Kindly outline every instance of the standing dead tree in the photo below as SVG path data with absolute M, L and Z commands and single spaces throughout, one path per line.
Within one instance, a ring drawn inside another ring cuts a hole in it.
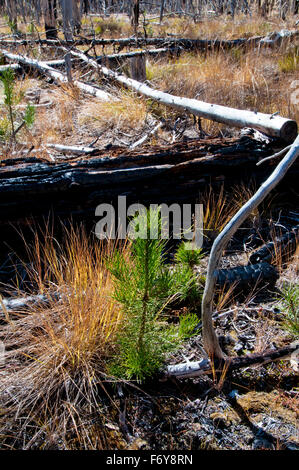
M 140 13 L 156 14 L 161 23 L 165 15 L 176 15 L 190 17 L 195 21 L 206 16 L 218 16 L 224 14 L 229 14 L 233 17 L 239 13 L 251 14 L 257 12 L 263 16 L 277 15 L 284 20 L 287 15 L 299 14 L 299 0 L 181 0 L 130 0 L 126 2 L 122 0 L 28 0 L 0 0 L 0 9 L 3 14 L 7 14 L 10 27 L 13 33 L 17 32 L 18 17 L 22 18 L 24 22 L 35 18 L 39 25 L 43 16 L 44 17 L 46 37 L 52 39 L 57 37 L 57 25 L 60 14 L 65 30 L 79 33 L 81 28 L 81 16 L 91 14 L 105 15 L 109 16 L 111 13 L 120 14 L 126 13 L 130 16 L 134 33 L 137 34 Z
M 140 7 L 139 0 L 133 0 L 132 5 L 131 19 L 131 23 L 134 29 L 134 34 L 137 35 L 137 33 L 139 22 Z
M 290 167 L 296 160 L 299 154 L 299 137 L 298 135 L 290 150 L 267 180 L 263 183 L 258 191 L 254 195 L 237 213 L 218 236 L 213 244 L 209 260 L 206 282 L 202 303 L 202 314 L 203 336 L 203 341 L 206 352 L 213 358 L 223 359 L 224 355 L 220 347 L 217 337 L 213 328 L 212 319 L 212 306 L 215 283 L 215 272 L 219 264 L 220 259 L 227 244 L 233 235 L 240 226 L 248 217 L 253 210 L 257 208 L 266 197 L 278 184 L 283 178 Z
M 45 25 L 46 39 L 55 40 L 56 40 L 58 36 L 57 27 L 57 19 L 58 15 L 57 8 L 57 0 L 44 0 L 44 15 Z

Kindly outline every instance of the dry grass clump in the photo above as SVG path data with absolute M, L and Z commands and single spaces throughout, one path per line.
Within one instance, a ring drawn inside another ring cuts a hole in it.
M 12 428 L 19 446 L 21 435 L 24 440 L 22 447 L 30 448 L 51 445 L 55 448 L 102 448 L 106 446 L 104 432 L 99 429 L 94 437 L 88 428 L 90 420 L 100 426 L 104 418 L 101 412 L 101 402 L 98 392 L 105 374 L 105 364 L 113 353 L 115 336 L 119 328 L 122 315 L 121 310 L 112 297 L 112 283 L 110 275 L 104 265 L 104 257 L 114 250 L 91 241 L 83 230 L 65 229 L 64 243 L 60 244 L 47 233 L 43 244 L 36 235 L 34 246 L 28 248 L 32 254 L 31 268 L 29 272 L 33 286 L 47 295 L 49 299 L 47 307 L 32 308 L 18 319 L 9 323 L 1 332 L 1 338 L 6 344 L 6 368 L 8 372 L 1 380 L 0 388 L 1 406 L 6 416 L 4 424 L 0 422 L 0 435 L 6 444 L 7 439 L 3 437 L 8 431 L 5 422 Z M 61 299 L 55 300 L 51 294 L 52 291 L 59 292 Z
M 123 90 L 119 97 L 119 101 L 109 102 L 102 102 L 98 100 L 92 100 L 82 106 L 79 111 L 78 116 L 78 124 L 86 126 L 93 130 L 113 130 L 114 132 L 118 130 L 127 131 L 137 131 L 143 127 L 147 114 L 147 105 L 145 100 L 129 92 Z
M 43 95 L 46 99 L 52 102 L 52 106 L 37 108 L 37 112 L 36 121 L 33 130 L 34 136 L 36 140 L 36 144 L 43 144 L 49 142 L 61 143 L 66 139 L 69 143 L 73 141 L 73 135 L 78 135 L 77 124 L 77 113 L 81 103 L 82 96 L 79 89 L 76 87 L 65 84 L 58 87 L 58 86 Z M 71 136 L 71 141 L 69 140 Z
M 203 204 L 203 223 L 204 233 L 206 237 L 210 240 L 214 240 L 217 236 L 223 229 L 229 221 L 236 211 L 236 207 L 230 200 L 228 196 L 224 191 L 223 185 L 218 194 L 210 187 L 201 194 L 200 199 L 200 203 Z

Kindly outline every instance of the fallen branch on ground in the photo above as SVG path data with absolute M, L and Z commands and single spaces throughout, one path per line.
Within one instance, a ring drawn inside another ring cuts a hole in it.
M 245 205 L 239 210 L 214 241 L 210 255 L 202 304 L 203 341 L 205 350 L 210 357 L 222 360 L 226 357 L 221 349 L 215 332 L 213 327 L 212 316 L 213 299 L 215 284 L 215 272 L 217 268 L 224 249 L 231 238 L 236 231 L 252 212 L 266 197 L 277 185 L 283 178 L 291 166 L 296 160 L 299 154 L 299 135 L 297 137 L 287 154 L 268 178 L 259 189 Z
M 177 364 L 168 366 L 166 370 L 162 372 L 162 379 L 173 377 L 180 379 L 197 377 L 203 375 L 219 373 L 224 371 L 228 373 L 235 370 L 256 365 L 264 365 L 268 363 L 286 358 L 299 349 L 299 341 L 289 346 L 275 350 L 268 350 L 261 354 L 253 354 L 242 357 L 236 357 L 218 361 L 211 362 L 205 358 L 199 361 L 195 361 Z
M 80 155 L 84 154 L 87 155 L 91 155 L 97 152 L 99 150 L 93 147 L 70 146 L 69 146 L 51 143 L 46 145 L 47 148 L 51 148 L 64 153 L 70 153 L 74 155 Z
M 265 158 L 260 161 L 255 165 L 258 166 L 259 166 L 265 162 L 269 160 L 271 160 L 280 156 L 281 156 L 287 152 L 292 146 L 293 145 L 289 145 L 282 150 L 276 153 L 271 156 Z
M 66 74 L 60 72 L 49 66 L 45 63 L 24 56 L 13 54 L 6 50 L 0 50 L 3 55 L 9 59 L 17 62 L 29 67 L 32 67 L 38 70 L 42 73 L 49 76 L 59 83 L 69 83 Z M 80 81 L 74 80 L 73 84 L 81 90 L 104 101 L 108 101 L 115 100 L 113 96 L 108 93 L 93 86 L 84 83 Z
M 141 145 L 148 139 L 152 136 L 156 134 L 159 129 L 163 127 L 165 123 L 164 122 L 160 122 L 149 132 L 146 134 L 144 136 L 134 143 L 130 145 L 129 149 L 132 150 Z

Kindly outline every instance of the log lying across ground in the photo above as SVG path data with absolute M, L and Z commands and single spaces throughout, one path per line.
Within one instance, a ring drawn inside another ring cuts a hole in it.
M 0 322 L 8 322 L 10 319 L 21 314 L 29 313 L 28 312 L 31 308 L 44 307 L 48 305 L 54 300 L 59 300 L 60 296 L 57 291 L 47 295 L 43 294 L 30 295 L 21 297 L 11 298 L 6 298 L 0 299 Z
M 181 97 L 169 94 L 152 88 L 145 84 L 119 74 L 99 64 L 93 59 L 78 51 L 71 50 L 70 53 L 75 57 L 79 58 L 83 61 L 99 71 L 105 76 L 133 90 L 164 105 L 174 108 L 211 120 L 231 126 L 240 128 L 249 127 L 256 129 L 267 135 L 280 138 L 285 141 L 292 142 L 295 138 L 297 134 L 297 123 L 293 120 L 282 117 L 278 115 L 272 115 L 244 110 L 240 110 L 219 105 L 207 103 L 199 100 Z
M 30 215 L 48 214 L 51 207 L 58 216 L 69 216 L 79 211 L 87 216 L 88 210 L 94 216 L 95 207 L 102 202 L 109 202 L 118 196 L 124 194 L 134 202 L 157 203 L 172 201 L 194 201 L 198 196 L 210 183 L 217 186 L 222 184 L 233 185 L 252 177 L 258 182 L 263 181 L 273 166 L 271 159 L 261 167 L 256 167 L 257 161 L 273 153 L 273 147 L 257 142 L 246 136 L 239 139 L 234 138 L 228 139 L 215 138 L 202 140 L 196 139 L 186 142 L 181 142 L 162 147 L 152 147 L 148 150 L 129 151 L 119 147 L 100 151 L 95 155 L 83 158 L 75 157 L 70 161 L 59 163 L 40 161 L 38 156 L 0 161 L 0 222 L 19 220 Z M 289 173 L 287 185 L 292 184 L 298 176 L 298 164 Z
M 45 147 L 53 149 L 59 152 L 72 154 L 73 155 L 91 155 L 97 153 L 97 149 L 93 147 L 83 146 L 69 146 L 57 144 L 50 143 L 45 145 L 47 146 Z
M 9 64 L 0 66 L 0 73 L 2 73 L 7 70 L 10 69 L 14 70 L 15 71 L 22 71 L 23 69 L 23 67 L 18 63 L 14 63 L 16 64 Z M 61 59 L 57 60 L 53 60 L 42 62 L 40 62 L 50 67 L 60 67 L 65 65 L 65 60 Z
M 137 57 L 158 56 L 168 54 L 177 54 L 183 49 L 179 46 L 177 47 L 170 47 L 155 49 L 149 49 L 140 51 L 136 51 L 123 53 L 106 55 L 97 56 L 96 61 L 101 64 L 104 64 L 117 62 L 121 62 L 125 60 Z
M 278 272 L 275 267 L 267 262 L 261 262 L 254 264 L 250 264 L 246 266 L 241 266 L 225 269 L 220 269 L 215 271 L 214 275 L 216 279 L 217 288 L 228 288 L 234 284 L 236 284 L 236 288 L 238 291 L 246 292 L 255 288 L 257 284 L 266 284 L 273 288 L 279 276 Z
M 14 54 L 6 50 L 0 50 L 0 53 L 4 55 L 7 58 L 28 67 L 31 67 L 36 69 L 42 73 L 49 76 L 57 82 L 60 83 L 67 83 L 68 81 L 66 74 L 58 71 L 51 67 L 46 63 L 20 55 Z M 74 84 L 81 90 L 104 101 L 108 101 L 115 100 L 113 96 L 108 93 L 93 86 L 84 83 L 80 81 L 74 80 Z
M 254 264 L 255 263 L 266 262 L 271 263 L 276 257 L 281 258 L 282 263 L 289 258 L 295 253 L 297 246 L 299 238 L 299 224 L 290 231 L 282 235 L 277 237 L 274 241 L 270 241 L 264 245 L 252 254 L 249 259 L 249 262 Z
M 169 38 L 129 38 L 111 39 L 85 38 L 77 39 L 73 41 L 37 39 L 35 40 L 0 40 L 0 45 L 7 47 L 25 46 L 35 44 L 58 47 L 59 46 L 69 46 L 73 45 L 78 46 L 84 45 L 107 46 L 131 47 L 152 46 L 179 46 L 185 49 L 205 50 L 211 48 L 229 48 L 246 45 L 257 44 L 264 37 L 261 36 L 253 38 L 247 39 L 244 38 L 232 40 L 221 40 L 217 39 L 213 40 L 205 39 Z
M 272 115 L 244 110 L 240 110 L 219 105 L 207 103 L 199 100 L 176 96 L 153 89 L 147 85 L 117 73 L 108 68 L 101 65 L 95 60 L 78 51 L 71 50 L 70 53 L 83 61 L 100 72 L 105 76 L 112 79 L 125 86 L 130 88 L 143 95 L 167 106 L 178 109 L 201 117 L 207 119 L 239 128 L 250 127 L 258 130 L 270 136 L 277 137 L 285 141 L 290 142 L 294 140 L 297 134 L 297 123 L 293 120 L 282 117 L 278 115 Z M 11 60 L 16 61 L 26 66 L 35 68 L 41 72 L 50 76 L 55 80 L 59 82 L 67 82 L 68 80 L 66 75 L 53 69 L 44 63 L 24 56 L 13 54 L 6 50 L 0 50 L 5 57 Z M 115 99 L 111 95 L 97 88 L 79 81 L 74 81 L 74 84 L 80 89 L 103 100 L 107 101 Z
M 235 370 L 256 365 L 263 365 L 275 361 L 287 358 L 292 354 L 299 350 L 299 340 L 286 347 L 275 350 L 268 350 L 260 354 L 252 354 L 242 357 L 234 357 L 221 361 L 215 361 L 214 364 L 206 358 L 200 359 L 202 360 L 177 364 L 168 366 L 167 369 L 161 372 L 161 377 L 162 379 L 174 377 L 180 379 L 192 378 L 208 374 L 215 374 L 215 372 L 227 374 Z
M 181 48 L 189 50 L 200 50 L 204 51 L 210 49 L 230 49 L 236 47 L 247 47 L 261 45 L 269 46 L 270 45 L 280 45 L 282 40 L 291 40 L 298 37 L 299 33 L 297 30 L 283 30 L 279 32 L 274 32 L 265 37 L 259 36 L 248 38 L 242 38 L 230 40 L 222 39 L 199 39 L 177 38 L 170 37 L 164 38 L 139 38 L 133 37 L 116 39 L 84 38 L 75 39 L 74 41 L 56 40 L 38 39 L 10 40 L 0 39 L 0 44 L 6 47 L 12 47 L 37 44 L 56 47 L 60 45 L 66 46 L 77 45 L 117 46 L 121 48 L 126 47 L 158 46 L 163 47 L 169 46 L 174 47 L 180 46 Z

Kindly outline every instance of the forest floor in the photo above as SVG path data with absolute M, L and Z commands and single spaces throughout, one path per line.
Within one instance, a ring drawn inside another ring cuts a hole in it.
M 158 377 L 143 383 L 120 381 L 116 385 L 104 380 L 96 389 L 98 409 L 83 399 L 76 408 L 68 398 L 68 387 L 56 399 L 70 415 L 40 415 L 40 420 L 23 415 L 19 409 L 0 408 L 0 449 L 106 449 L 195 450 L 299 449 L 298 415 L 299 411 L 298 364 L 293 357 L 265 365 L 247 368 L 223 377 L 207 376 L 193 379 L 160 381 Z M 37 105 L 34 126 L 21 129 L 14 144 L 9 138 L 9 118 L 4 112 L 0 118 L 1 150 L 0 161 L 10 158 L 23 158 L 26 149 L 39 158 L 54 161 L 64 156 L 61 152 L 47 148 L 45 144 L 94 145 L 101 150 L 117 146 L 126 149 L 163 119 L 166 124 L 140 148 L 156 147 L 193 138 L 236 137 L 240 131 L 209 121 L 195 119 L 184 113 L 168 109 L 104 79 L 98 72 L 73 62 L 73 77 L 97 86 L 117 97 L 118 101 L 105 103 L 82 93 L 71 84 L 58 85 L 34 72 L 15 74 L 15 110 L 17 122 L 28 103 Z M 171 56 L 148 59 L 146 65 L 147 82 L 153 87 L 166 92 L 232 107 L 270 113 L 276 112 L 299 122 L 299 108 L 292 98 L 294 90 L 293 83 L 299 79 L 299 49 L 298 41 L 276 49 L 213 51 L 198 53 L 185 51 L 176 57 Z M 285 328 L 284 312 L 281 306 L 281 291 L 287 286 L 298 286 L 299 268 L 298 251 L 285 264 L 277 257 L 275 262 L 280 276 L 275 287 L 251 290 L 243 297 L 223 292 L 215 308 L 221 316 L 214 322 L 224 350 L 231 356 L 243 356 L 252 352 L 258 353 L 288 345 L 296 339 L 296 335 Z M 228 39 L 264 35 L 282 29 L 294 29 L 296 18 L 282 20 L 240 16 L 234 20 L 213 18 L 196 24 L 182 18 L 165 18 L 162 25 L 150 20 L 140 27 L 140 33 L 148 36 Z M 256 213 L 237 234 L 223 258 L 221 268 L 247 264 L 253 234 L 263 227 L 264 242 L 272 239 L 273 228 L 284 233 L 298 224 L 298 195 L 293 187 L 287 205 L 269 202 L 267 213 Z M 92 18 L 83 21 L 82 36 L 94 35 L 109 38 L 129 37 L 132 28 L 125 17 Z M 200 331 L 175 352 L 167 357 L 167 365 L 202 358 L 203 348 Z M 12 51 L 43 61 L 64 58 L 62 50 L 35 45 L 13 47 Z M 23 367 L 36 363 L 25 350 L 23 358 L 11 356 L 10 362 L 0 366 L 0 382 L 20 373 Z M 0 334 L 11 338 L 17 323 L 1 320 Z M 253 190 L 240 186 L 239 202 L 234 195 L 235 211 L 241 201 L 251 196 Z M 22 33 L 38 34 L 39 25 L 19 25 Z M 115 53 L 115 48 L 95 46 L 92 55 Z M 199 276 L 205 275 L 211 243 L 198 270 Z M 19 385 L 13 382 L 3 393 L 4 398 L 13 397 Z M 129 63 L 117 64 L 116 70 L 130 74 Z M 3 19 L 0 29 L 2 38 L 11 34 Z M 169 321 L 174 321 L 182 311 L 172 310 Z M 0 106 L 4 107 L 4 88 L 0 87 Z M 42 327 L 34 325 L 33 335 L 38 334 Z M 23 392 L 31 387 L 30 379 Z M 83 52 L 88 47 L 79 46 Z

